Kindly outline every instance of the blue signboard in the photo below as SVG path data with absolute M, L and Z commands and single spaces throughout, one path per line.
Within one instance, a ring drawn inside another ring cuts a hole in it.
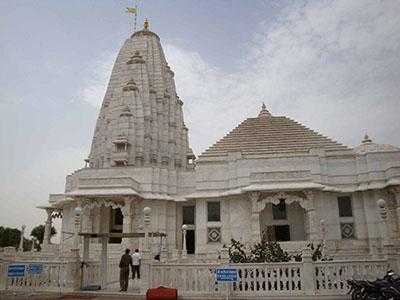
M 43 271 L 43 265 L 41 264 L 30 264 L 28 268 L 28 272 L 31 274 L 41 274 Z
M 237 269 L 233 268 L 219 268 L 221 269 L 216 269 L 216 280 L 220 282 L 237 282 L 238 280 L 238 274 Z
M 8 277 L 24 277 L 25 273 L 25 265 L 20 265 L 14 264 L 16 265 L 9 265 L 8 268 Z

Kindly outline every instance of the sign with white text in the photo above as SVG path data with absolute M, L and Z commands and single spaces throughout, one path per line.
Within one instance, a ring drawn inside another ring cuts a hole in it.
M 237 282 L 238 280 L 238 274 L 237 269 L 233 268 L 218 268 L 220 269 L 216 269 L 216 280 L 219 282 Z
M 31 274 L 41 274 L 43 271 L 43 264 L 30 264 L 28 268 L 28 272 Z
M 24 277 L 25 275 L 25 265 L 22 265 L 17 264 L 13 265 L 9 265 L 8 268 L 8 277 Z

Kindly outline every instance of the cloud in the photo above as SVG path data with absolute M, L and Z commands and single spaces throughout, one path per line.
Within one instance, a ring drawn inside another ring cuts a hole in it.
M 246 118 L 256 116 L 263 101 L 274 115 L 287 115 L 324 134 L 351 146 L 358 144 L 366 130 L 378 142 L 400 145 L 400 73 L 400 1 L 354 0 L 324 1 L 294 2 L 268 23 L 254 25 L 254 34 L 246 44 L 236 46 L 245 49 L 245 55 L 237 63 L 236 72 L 232 73 L 215 67 L 207 62 L 198 52 L 179 47 L 168 41 L 164 44 L 167 59 L 174 70 L 178 93 L 184 102 L 185 119 L 190 131 L 191 144 L 198 155 Z M 7 91 L 0 95 L 0 110 L 2 114 L 0 121 L 0 156 L 5 158 L 5 166 L 0 167 L 0 201 L 5 210 L 0 216 L 3 223 L 18 227 L 23 223 L 33 225 L 43 221 L 44 215 L 32 210 L 38 205 L 47 201 L 48 192 L 62 192 L 66 173 L 80 167 L 88 150 L 97 110 L 101 103 L 118 50 L 112 49 L 92 60 L 79 76 L 83 77 L 78 99 L 75 103 L 42 99 L 21 101 L 19 97 L 9 97 Z M 59 87 L 60 95 L 65 92 Z
M 312 1 L 305 4 L 288 6 L 276 19 L 274 23 L 261 24 L 252 39 L 245 47 L 247 54 L 238 64 L 239 71 L 235 73 L 226 73 L 209 65 L 198 53 L 186 51 L 169 44 L 165 47 L 167 58 L 175 73 L 178 92 L 185 103 L 185 112 L 190 128 L 191 142 L 197 153 L 201 152 L 247 117 L 256 116 L 263 100 L 273 114 L 290 116 L 321 132 L 350 146 L 358 144 L 366 130 L 379 142 L 400 144 L 398 115 L 400 114 L 400 22 L 400 3 L 393 1 L 351 1 L 341 0 L 339 1 Z
M 0 183 L 0 201 L 4 210 L 1 214 L 1 221 L 8 226 L 20 228 L 22 224 L 27 224 L 26 236 L 29 236 L 31 229 L 38 224 L 43 224 L 45 220 L 45 212 L 36 208 L 36 206 L 44 205 L 48 205 L 48 197 L 49 193 L 60 193 L 64 192 L 65 176 L 75 170 L 83 166 L 82 154 L 88 150 L 85 148 L 66 148 L 62 150 L 49 151 L 46 153 L 38 153 L 39 156 L 28 166 L 8 173 L 7 176 L 2 176 Z
M 79 99 L 88 103 L 96 107 L 100 107 L 108 84 L 112 69 L 116 59 L 117 51 L 108 51 L 103 53 L 98 57 L 91 62 L 89 64 L 88 70 L 86 70 L 87 75 L 82 82 L 82 86 L 79 93 Z

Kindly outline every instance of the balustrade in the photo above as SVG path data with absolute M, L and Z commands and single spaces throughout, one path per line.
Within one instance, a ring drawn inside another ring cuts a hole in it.
M 232 284 L 232 294 L 236 296 L 274 296 L 307 295 L 310 291 L 306 290 L 307 283 L 314 282 L 315 289 L 310 293 L 316 295 L 339 295 L 348 292 L 347 279 L 368 279 L 372 280 L 383 276 L 389 267 L 387 261 L 383 260 L 375 261 L 341 261 L 311 262 L 312 272 L 306 272 L 304 268 L 305 262 L 269 263 L 245 264 L 229 264 L 229 266 L 238 269 L 238 281 Z M 224 286 L 215 281 L 215 270 L 223 265 L 213 264 L 151 264 L 150 269 L 150 287 L 165 286 L 177 288 L 182 295 L 223 295 L 226 290 Z
M 323 295 L 325 294 L 330 295 L 346 294 L 349 288 L 346 281 L 350 279 L 365 280 L 374 280 L 378 278 L 382 278 L 390 267 L 387 261 L 383 260 L 378 260 L 374 261 L 339 261 L 317 262 L 315 264 L 315 279 L 316 293 Z
M 231 293 L 235 296 L 284 296 L 295 295 L 302 296 L 310 294 L 317 295 L 340 295 L 348 292 L 347 279 L 363 279 L 372 280 L 383 277 L 389 266 L 388 260 L 375 260 L 363 261 L 335 261 L 271 263 L 243 264 L 228 264 L 238 270 L 238 281 L 232 284 Z M 8 277 L 8 268 L 10 262 L 0 262 L 0 290 L 41 291 L 67 291 L 76 290 L 80 285 L 80 261 L 39 261 L 15 261 L 12 264 L 25 265 L 25 271 L 24 276 L 16 277 Z M 202 263 L 191 264 L 159 263 L 151 262 L 148 266 L 148 287 L 164 286 L 177 288 L 180 295 L 193 296 L 220 296 L 226 294 L 226 285 L 219 283 L 215 280 L 216 269 L 223 266 L 222 264 Z M 87 261 L 83 267 L 82 272 L 82 286 L 99 285 L 101 281 L 100 263 L 96 261 Z M 115 285 L 119 280 L 119 260 L 114 259 L 108 261 L 107 285 Z M 29 272 L 29 265 L 42 265 L 42 270 L 36 274 Z
M 41 271 L 36 274 L 29 271 L 30 265 L 38 265 L 37 261 L 28 262 L 24 261 L 23 263 L 14 263 L 12 264 L 25 265 L 25 269 L 24 276 L 14 277 L 8 277 L 8 271 L 9 263 L 1 263 L 2 267 L 2 279 L 5 283 L 4 289 L 11 290 L 36 291 L 65 291 L 70 290 L 67 283 L 68 269 L 67 262 L 39 262 L 42 267 Z

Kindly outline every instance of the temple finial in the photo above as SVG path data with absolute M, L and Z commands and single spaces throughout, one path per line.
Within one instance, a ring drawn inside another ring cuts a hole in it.
M 149 30 L 149 23 L 147 17 L 144 22 L 144 30 Z
M 267 117 L 271 116 L 270 112 L 266 109 L 266 106 L 264 102 L 262 104 L 262 108 L 259 114 L 259 117 L 263 116 Z

